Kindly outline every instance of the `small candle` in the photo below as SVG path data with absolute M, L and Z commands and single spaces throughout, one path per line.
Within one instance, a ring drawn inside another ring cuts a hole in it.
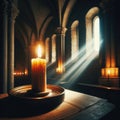
M 110 75 L 110 70 L 107 71 L 108 75 Z
M 46 83 L 46 60 L 39 57 L 41 57 L 41 49 L 39 45 L 38 50 L 38 57 L 37 58 L 33 58 L 31 61 L 31 65 L 32 71 L 31 75 L 32 77 L 32 90 L 38 92 L 45 92 L 46 90 L 46 86 L 47 88 Z

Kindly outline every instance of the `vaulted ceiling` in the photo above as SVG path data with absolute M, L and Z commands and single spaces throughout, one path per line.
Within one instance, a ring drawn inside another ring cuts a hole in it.
M 18 10 L 19 10 L 18 14 L 16 18 L 15 25 L 15 39 L 19 40 L 24 48 L 28 47 L 28 45 L 32 44 L 32 42 L 43 39 L 45 39 L 46 35 L 50 34 L 49 35 L 54 33 L 57 27 L 62 26 L 62 27 L 66 27 L 67 22 L 69 18 L 71 12 L 75 6 L 75 4 L 78 8 L 75 9 L 79 9 L 78 12 L 78 13 L 75 12 L 74 14 L 81 14 L 81 9 L 89 6 L 94 3 L 99 3 L 97 2 L 101 0 L 92 0 L 94 1 L 88 0 L 13 0 L 16 2 Z
M 14 0 L 18 9 L 18 14 L 15 20 L 15 44 L 17 52 L 16 52 L 17 54 L 19 49 L 20 53 L 24 52 L 26 48 L 27 49 L 28 49 L 30 45 L 36 41 L 45 40 L 46 37 L 51 37 L 56 31 L 57 27 L 67 27 L 68 23 L 69 20 L 69 23 L 71 19 L 72 23 L 74 20 L 79 19 L 81 25 L 83 23 L 83 19 L 81 19 L 81 17 L 84 13 L 84 16 L 88 10 L 92 7 L 99 6 L 99 5 L 104 8 L 104 4 L 105 6 L 109 1 L 112 6 L 114 2 L 114 0 Z M 20 49 L 24 48 L 23 49 L 23 50 Z M 120 0 L 115 0 L 118 1 Z
M 70 12 L 76 1 L 77 0 L 14 0 L 18 9 L 18 12 L 17 16 L 15 20 L 15 61 L 18 63 L 24 63 L 24 57 L 22 56 L 25 56 L 26 49 L 28 52 L 28 50 L 32 43 L 34 44 L 36 42 L 41 40 L 44 41 L 46 37 L 49 37 L 56 32 L 57 27 L 62 26 L 63 26 L 63 18 L 67 21 Z M 67 22 L 64 22 L 64 27 L 66 23 Z M 23 61 L 23 62 L 19 62 L 22 61 Z M 19 57 L 18 55 L 19 53 Z
M 70 6 L 73 6 L 71 5 L 77 0 L 72 0 L 73 2 L 72 2 L 68 0 L 57 0 L 59 1 L 53 0 L 18 0 L 17 5 L 18 10 L 19 10 L 18 14 L 16 18 L 15 27 L 15 31 L 16 39 L 22 40 L 21 43 L 26 46 L 26 45 L 30 45 L 32 41 L 37 40 L 44 39 L 46 32 L 47 34 L 48 27 L 50 24 L 54 24 L 54 26 L 52 26 L 52 28 L 53 32 L 56 28 L 56 27 L 60 26 L 60 21 L 62 13 L 65 9 L 67 5 Z M 66 11 L 70 11 L 71 8 L 67 8 Z M 70 5 L 69 4 L 69 3 L 72 3 Z M 23 41 L 24 39 L 24 43 Z

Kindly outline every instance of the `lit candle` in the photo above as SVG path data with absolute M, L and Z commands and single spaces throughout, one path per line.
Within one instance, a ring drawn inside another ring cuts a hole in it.
M 109 77 L 110 74 L 110 70 L 107 71 Z
M 45 92 L 46 90 L 46 86 L 47 88 L 46 83 L 46 60 L 44 59 L 39 58 L 41 57 L 41 49 L 39 45 L 38 50 L 38 57 L 37 58 L 33 58 L 31 61 L 31 65 L 32 71 L 31 75 L 32 77 L 32 90 L 38 92 Z

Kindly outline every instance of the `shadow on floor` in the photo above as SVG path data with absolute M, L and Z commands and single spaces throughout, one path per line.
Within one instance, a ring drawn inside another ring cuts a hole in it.
M 58 106 L 59 106 L 60 102 L 54 102 L 54 104 L 49 104 L 50 102 L 51 101 L 47 102 L 43 102 L 40 104 L 39 102 L 39 104 L 36 102 L 27 102 L 16 99 L 11 98 L 13 97 L 7 96 L 9 97 L 5 97 L 2 99 L 0 99 L 0 118 L 7 118 L 5 117 L 14 118 L 20 118 L 31 117 L 36 115 L 40 115 L 41 114 L 46 113 L 54 109 Z

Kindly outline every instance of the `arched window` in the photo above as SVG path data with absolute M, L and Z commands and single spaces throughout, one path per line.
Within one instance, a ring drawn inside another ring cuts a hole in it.
M 99 8 L 98 7 L 94 7 L 92 8 L 87 12 L 86 17 L 86 53 L 88 56 L 90 52 L 94 50 L 95 52 L 99 53 L 100 43 L 100 33 L 99 28 L 100 30 L 99 26 L 100 28 L 99 22 L 99 18 L 98 14 L 99 12 Z
M 95 16 L 93 20 L 93 32 L 94 46 L 94 50 L 97 52 L 99 52 L 100 44 L 100 27 L 99 29 L 100 26 L 99 21 L 99 17 L 97 16 Z
M 77 19 L 76 22 L 75 20 L 71 26 L 71 58 L 75 58 L 73 57 L 77 56 L 79 49 L 79 33 L 78 35 L 79 31 L 78 28 L 79 22 Z
M 56 36 L 55 33 L 52 37 L 52 63 L 56 61 Z

